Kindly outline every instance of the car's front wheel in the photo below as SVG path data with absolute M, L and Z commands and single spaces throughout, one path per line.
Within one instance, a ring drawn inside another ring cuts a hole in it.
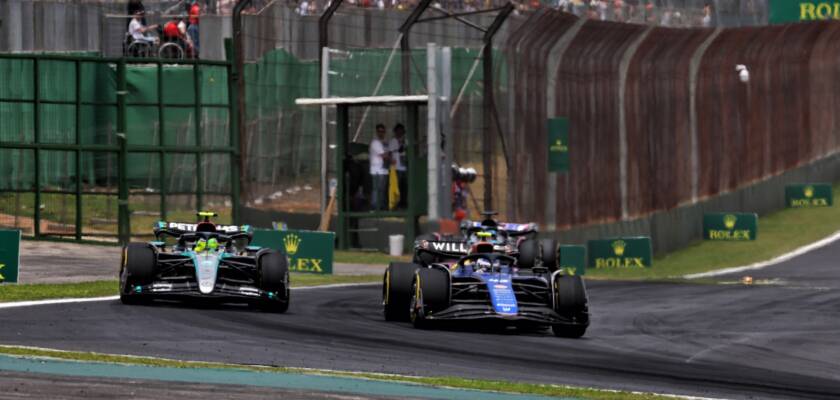
M 417 270 L 412 283 L 412 287 L 413 295 L 411 300 L 410 315 L 411 320 L 415 328 L 428 328 L 430 324 L 427 318 L 431 314 L 445 309 L 449 307 L 451 294 L 449 277 L 447 273 L 439 269 L 431 268 L 422 268 Z
M 413 293 L 411 286 L 415 273 L 422 266 L 412 263 L 390 263 L 384 275 L 383 280 L 382 299 L 384 316 L 386 321 L 405 321 L 409 320 L 409 304 L 410 298 Z
M 261 300 L 260 306 L 265 311 L 277 313 L 284 313 L 288 310 L 290 301 L 290 280 L 287 257 L 279 251 L 273 250 L 267 250 L 258 256 L 257 264 L 260 274 L 260 289 L 265 292 L 268 298 Z
M 122 262 L 120 272 L 120 299 L 123 304 L 140 304 L 148 301 L 149 297 L 142 292 L 142 286 L 148 285 L 152 283 L 156 274 L 156 254 L 154 249 L 150 244 L 144 243 L 130 243 L 123 248 Z
M 555 298 L 555 311 L 569 321 L 568 323 L 558 324 L 551 326 L 555 336 L 569 338 L 579 338 L 584 335 L 588 327 L 589 322 L 588 309 L 588 301 L 584 283 L 582 277 L 573 275 L 557 275 L 554 282 Z

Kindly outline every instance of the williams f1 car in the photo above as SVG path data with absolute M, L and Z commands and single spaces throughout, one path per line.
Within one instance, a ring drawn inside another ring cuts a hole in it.
M 558 245 L 554 239 L 536 239 L 538 225 L 534 223 L 521 224 L 499 222 L 492 218 L 497 212 L 483 212 L 483 221 L 463 221 L 460 226 L 460 235 L 443 235 L 439 233 L 425 234 L 418 237 L 414 245 L 414 263 L 427 266 L 437 262 L 450 263 L 468 254 L 470 247 L 480 242 L 486 242 L 493 245 L 493 251 L 517 258 L 518 264 L 521 268 L 544 267 L 552 271 L 558 267 Z
M 233 302 L 244 302 L 259 306 L 268 311 L 282 313 L 288 309 L 290 297 L 288 260 L 284 253 L 272 249 L 250 246 L 252 235 L 249 226 L 225 226 L 212 224 L 209 219 L 217 214 L 210 212 L 200 212 L 203 221 L 194 224 L 160 221 L 154 229 L 155 241 L 147 243 L 130 243 L 124 247 L 120 272 L 120 299 L 125 304 L 138 304 L 157 298 L 184 296 L 217 298 Z
M 391 263 L 385 273 L 383 281 L 383 301 L 385 320 L 409 320 L 418 328 L 426 328 L 437 321 L 468 320 L 490 320 L 518 326 L 551 326 L 556 336 L 576 338 L 583 336 L 589 324 L 588 298 L 582 277 L 569 274 L 561 270 L 550 270 L 540 265 L 524 268 L 519 266 L 515 257 L 493 251 L 493 244 L 484 242 L 473 245 L 469 254 L 451 263 L 433 263 L 427 266 L 411 263 Z

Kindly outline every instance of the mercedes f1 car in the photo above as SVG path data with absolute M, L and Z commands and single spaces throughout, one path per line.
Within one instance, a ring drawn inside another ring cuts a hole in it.
M 524 268 L 518 265 L 516 258 L 494 251 L 493 244 L 484 242 L 472 246 L 470 253 L 451 263 L 433 263 L 427 266 L 411 263 L 391 263 L 385 273 L 383 281 L 383 303 L 385 320 L 409 320 L 418 328 L 427 328 L 437 321 L 466 320 L 491 320 L 519 326 L 551 326 L 555 336 L 575 338 L 583 336 L 589 324 L 588 300 L 584 283 L 581 277 L 558 270 L 553 271 L 540 265 Z
M 124 247 L 120 272 L 120 299 L 125 304 L 135 304 L 147 302 L 155 298 L 185 296 L 216 298 L 232 302 L 244 302 L 258 306 L 268 311 L 282 313 L 288 309 L 290 297 L 288 261 L 286 255 L 276 250 L 251 246 L 252 233 L 249 226 L 221 226 L 209 221 L 216 213 L 200 212 L 203 221 L 194 224 L 160 221 L 154 229 L 155 241 L 147 243 L 130 243 Z
M 463 221 L 460 226 L 460 235 L 443 235 L 439 233 L 420 235 L 414 243 L 414 263 L 427 266 L 437 262 L 453 262 L 467 254 L 472 245 L 481 242 L 486 242 L 493 245 L 493 251 L 517 258 L 518 264 L 521 268 L 544 267 L 552 271 L 558 267 L 557 242 L 553 239 L 537 239 L 537 224 L 533 223 L 522 224 L 498 222 L 492 217 L 498 213 L 492 211 L 481 213 L 485 218 L 481 221 Z

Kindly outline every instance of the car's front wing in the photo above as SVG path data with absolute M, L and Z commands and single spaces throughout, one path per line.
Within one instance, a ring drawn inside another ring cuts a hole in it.
M 551 325 L 559 324 L 576 325 L 588 325 L 588 322 L 583 322 L 571 319 L 557 313 L 549 307 L 524 306 L 520 305 L 516 314 L 505 314 L 497 313 L 490 304 L 455 304 L 443 310 L 425 315 L 428 320 L 503 320 L 513 322 L 528 322 Z

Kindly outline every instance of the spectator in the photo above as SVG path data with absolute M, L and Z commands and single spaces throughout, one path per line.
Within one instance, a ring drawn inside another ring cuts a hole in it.
M 158 38 L 153 36 L 147 35 L 148 32 L 153 31 L 158 28 L 158 25 L 146 26 L 143 22 L 144 11 L 136 11 L 129 25 L 128 32 L 131 37 L 134 41 L 147 43 L 150 44 L 158 44 Z
M 141 0 L 129 0 L 127 4 L 127 15 L 130 16 L 127 22 L 127 27 L 133 18 L 133 16 L 139 12 L 143 13 L 145 16 L 145 10 Z M 146 25 L 146 20 L 144 15 L 140 22 L 144 25 Z
M 307 0 L 303 0 L 299 3 L 298 8 L 298 14 L 304 16 L 308 15 L 309 11 L 309 1 Z
M 199 31 L 199 17 L 201 12 L 201 8 L 197 0 L 192 0 L 192 4 L 189 9 L 189 25 L 187 29 L 187 32 L 192 42 L 193 46 L 194 54 L 193 52 L 195 58 L 198 58 L 200 50 Z
M 704 27 L 709 27 L 713 26 L 712 13 L 712 7 L 711 5 L 708 1 L 704 6 L 703 10 L 702 25 Z
M 183 16 L 178 16 L 165 24 L 163 30 L 163 38 L 164 42 L 173 42 L 179 45 L 184 50 L 186 54 L 194 54 L 194 50 L 191 38 L 186 33 L 187 27 Z
M 370 173 L 372 182 L 371 197 L 371 209 L 375 211 L 384 209 L 386 205 L 388 171 L 386 164 L 390 157 L 388 152 L 384 144 L 386 133 L 386 129 L 384 125 L 380 123 L 376 125 L 376 135 L 371 142 L 369 146 L 369 153 Z
M 393 127 L 394 136 L 389 142 L 388 148 L 390 152 L 391 161 L 395 167 L 397 174 L 399 194 L 400 194 L 398 208 L 406 208 L 408 195 L 407 189 L 405 153 L 405 127 L 400 122 Z

